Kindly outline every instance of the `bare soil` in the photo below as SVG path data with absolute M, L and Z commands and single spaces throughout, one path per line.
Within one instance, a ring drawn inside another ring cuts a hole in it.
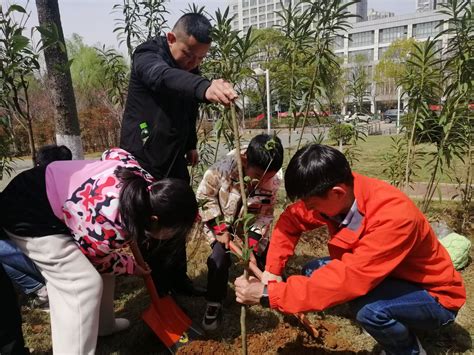
M 258 306 L 247 307 L 248 354 L 378 354 L 381 349 L 370 336 L 364 334 L 354 321 L 348 307 L 343 304 L 323 312 L 306 314 L 320 332 L 317 338 L 311 337 L 294 317 Z M 131 328 L 123 333 L 99 339 L 97 354 L 167 354 L 167 351 L 154 334 L 140 318 L 141 312 L 148 306 L 149 301 L 140 279 L 132 277 L 122 277 L 117 280 L 116 297 L 116 313 L 131 320 Z M 467 303 L 460 311 L 455 323 L 432 333 L 418 334 L 428 354 L 473 354 L 474 322 L 474 267 L 472 263 L 461 272 L 467 288 Z M 228 295 L 224 304 L 224 315 L 218 330 L 191 342 L 179 350 L 178 354 L 238 354 L 241 350 L 240 323 L 240 314 L 241 306 L 235 302 L 235 295 L 230 281 Z M 40 311 L 23 309 L 24 325 L 23 330 L 26 335 L 27 345 L 34 350 L 32 354 L 51 354 L 49 320 L 48 314 Z M 302 265 L 313 258 L 327 255 L 326 241 L 328 236 L 325 230 L 321 229 L 303 236 L 287 269 L 289 275 L 299 273 Z M 188 256 L 189 260 L 188 273 L 195 283 L 202 286 L 206 286 L 206 262 L 210 249 L 198 232 L 188 245 Z M 191 318 L 199 325 L 205 308 L 205 300 L 201 298 L 177 297 L 177 301 Z M 454 228 L 454 211 L 438 210 L 430 216 L 434 218 L 442 217 Z M 232 281 L 243 272 L 241 266 L 237 264 L 232 267 L 230 277 Z M 472 223 L 466 235 L 474 242 Z M 474 254 L 471 249 L 471 259 Z

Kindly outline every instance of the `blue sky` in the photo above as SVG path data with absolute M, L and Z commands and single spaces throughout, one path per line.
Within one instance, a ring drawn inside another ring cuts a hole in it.
M 123 2 L 119 0 L 59 0 L 62 24 L 66 38 L 69 38 L 73 33 L 77 33 L 83 38 L 85 43 L 89 45 L 104 44 L 111 46 L 117 47 L 118 43 L 113 32 L 114 26 L 114 19 L 121 14 L 112 14 L 112 8 L 114 4 Z M 404 14 L 414 12 L 416 0 L 368 0 L 368 7 L 381 11 L 391 11 L 397 14 Z M 171 0 L 167 5 L 167 9 L 171 12 L 168 16 L 168 21 L 170 25 L 174 24 L 188 4 L 194 2 L 187 0 Z M 32 11 L 29 23 L 31 27 L 37 25 L 37 15 L 34 1 L 18 0 L 1 0 L 1 5 L 6 6 L 14 2 L 23 5 L 27 4 L 27 8 Z M 205 5 L 207 9 L 210 13 L 214 13 L 219 6 L 223 7 L 227 2 L 224 0 L 213 0 L 197 1 L 193 1 L 201 6 Z M 123 47 L 119 49 L 125 51 Z

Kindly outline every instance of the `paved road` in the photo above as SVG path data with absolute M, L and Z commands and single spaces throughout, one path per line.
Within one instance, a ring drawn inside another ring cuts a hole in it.
M 30 159 L 15 159 L 13 166 L 15 170 L 11 177 L 5 176 L 3 180 L 0 180 L 0 192 L 5 187 L 12 178 L 23 171 L 32 167 L 32 163 Z M 328 135 L 328 127 L 318 128 L 309 127 L 305 129 L 302 140 L 302 145 L 314 141 L 314 136 L 321 134 Z M 457 191 L 457 186 L 454 184 L 440 184 L 439 188 L 444 199 L 450 200 Z M 372 128 L 379 130 L 383 134 L 395 133 L 395 125 L 382 122 L 376 122 L 371 124 Z M 409 196 L 418 198 L 422 197 L 426 188 L 426 183 L 415 183 L 413 188 L 408 190 L 407 192 Z M 257 134 L 266 132 L 266 129 L 246 129 L 241 132 L 244 141 L 247 141 Z M 287 129 L 275 129 L 285 148 L 288 148 L 288 143 L 289 133 Z M 301 131 L 298 129 L 291 132 L 291 141 L 292 147 L 296 145 L 300 136 Z M 228 153 L 223 143 L 218 155 L 222 155 Z

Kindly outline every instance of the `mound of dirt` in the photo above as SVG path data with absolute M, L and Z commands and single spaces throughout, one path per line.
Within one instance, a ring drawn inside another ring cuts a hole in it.
M 254 354 L 320 354 L 333 353 L 333 349 L 343 353 L 350 353 L 351 345 L 349 341 L 343 338 L 336 338 L 334 335 L 339 326 L 326 321 L 320 321 L 314 324 L 319 332 L 319 337 L 315 338 L 311 336 L 302 329 L 285 322 L 281 323 L 273 330 L 255 334 L 248 334 L 248 352 Z M 227 344 L 213 340 L 200 340 L 194 341 L 179 350 L 177 354 L 234 354 L 240 352 L 242 347 L 240 337 L 234 339 L 233 344 Z

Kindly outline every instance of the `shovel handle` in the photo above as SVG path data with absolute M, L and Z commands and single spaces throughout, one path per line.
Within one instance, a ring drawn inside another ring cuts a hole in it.
M 311 335 L 316 338 L 319 336 L 319 331 L 307 318 L 304 314 L 300 313 L 296 313 L 292 315 L 294 315 Z M 263 273 L 259 268 L 254 262 L 249 262 L 249 268 L 252 273 L 260 280 L 262 279 Z M 233 241 L 229 241 L 229 248 L 235 253 L 240 256 L 242 255 L 242 251 Z
M 147 275 L 143 275 L 144 280 L 149 293 L 153 304 L 157 304 L 159 301 L 159 297 L 155 286 L 152 278 L 150 274 L 145 274 Z M 141 267 L 145 269 L 149 269 L 135 240 L 130 241 L 130 248 L 137 264 Z

